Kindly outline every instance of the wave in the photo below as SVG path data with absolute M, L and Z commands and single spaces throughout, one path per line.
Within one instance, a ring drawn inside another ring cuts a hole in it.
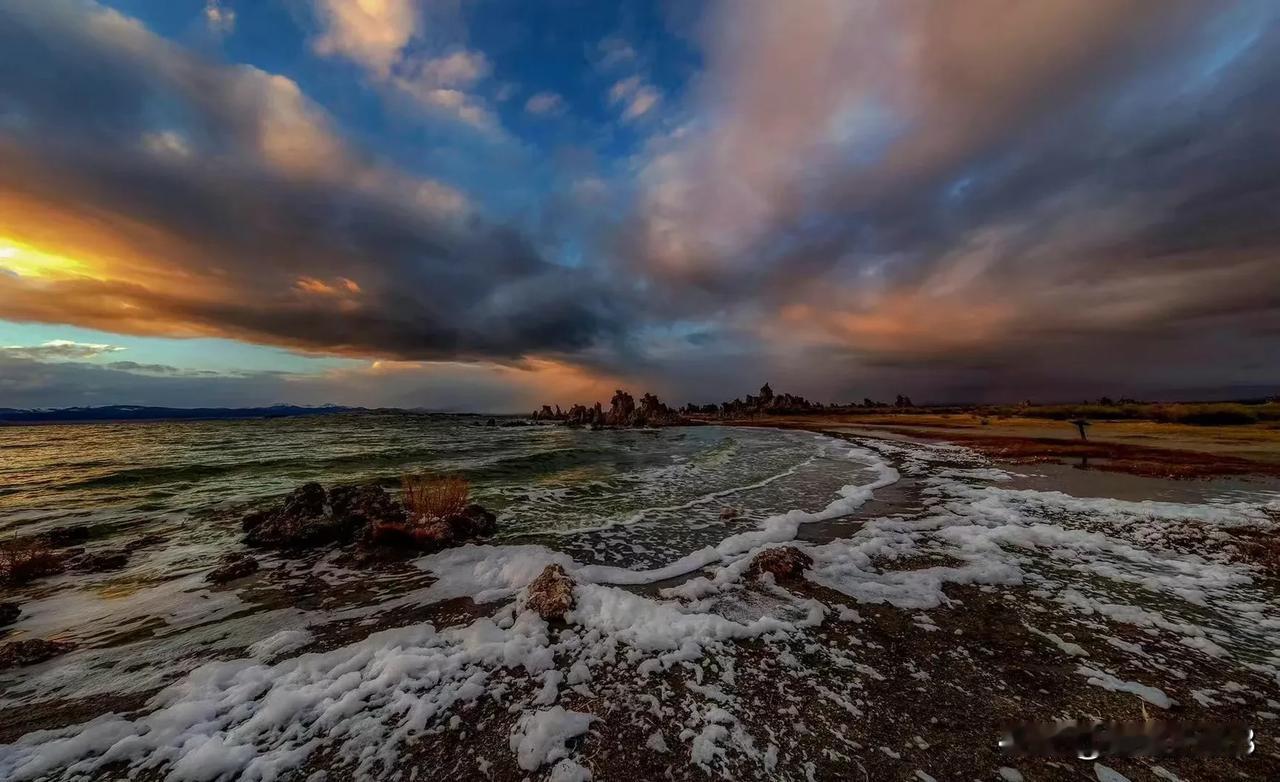
M 640 523 L 652 514 L 672 512 L 691 509 L 721 498 L 763 487 L 783 478 L 793 475 L 802 468 L 812 464 L 817 459 L 816 455 L 798 463 L 783 471 L 769 476 L 757 482 L 711 492 L 680 504 L 650 507 L 633 512 L 624 518 L 608 521 L 598 525 L 562 530 L 548 530 L 546 534 L 561 536 L 573 535 L 635 525 Z
M 800 525 L 842 517 L 851 513 L 872 497 L 874 491 L 897 482 L 900 476 L 897 470 L 873 451 L 819 434 L 824 446 L 835 445 L 834 451 L 843 458 L 862 463 L 876 472 L 876 478 L 869 483 L 844 485 L 836 492 L 837 497 L 821 510 L 814 512 L 792 510 L 763 519 L 755 529 L 726 537 L 715 545 L 705 547 L 658 568 L 635 570 L 618 566 L 581 564 L 567 554 L 539 545 L 470 545 L 426 556 L 416 561 L 417 567 L 434 572 L 441 579 L 431 589 L 431 601 L 470 593 L 481 603 L 489 592 L 495 597 L 522 587 L 547 564 L 559 564 L 581 581 L 599 584 L 630 586 L 651 584 L 684 576 L 714 564 L 735 559 L 768 545 L 790 542 L 798 536 Z M 576 530 L 563 534 L 580 534 L 586 530 Z

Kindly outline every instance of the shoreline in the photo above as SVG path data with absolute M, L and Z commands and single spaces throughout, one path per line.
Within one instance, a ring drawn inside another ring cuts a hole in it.
M 173 771 L 173 765 L 143 766 L 161 755 L 191 763 L 195 746 L 235 734 L 245 758 L 227 760 L 233 776 L 248 763 L 283 763 L 297 780 L 318 772 L 376 779 L 391 768 L 436 769 L 450 778 L 541 779 L 587 770 L 597 778 L 988 778 L 1079 779 L 1095 768 L 1073 757 L 1035 758 L 999 751 L 995 741 L 1011 723 L 1050 723 L 1066 714 L 1110 719 L 1232 722 L 1259 728 L 1259 751 L 1252 757 L 1103 758 L 1100 765 L 1137 782 L 1167 767 L 1186 781 L 1280 772 L 1271 725 L 1280 706 L 1269 700 L 1279 660 L 1267 656 L 1275 634 L 1246 607 L 1272 603 L 1277 577 L 1242 560 L 1245 520 L 1265 534 L 1278 520 L 1273 510 L 1091 490 L 1077 493 L 1056 482 L 1069 475 L 1092 487 L 1104 475 L 1047 469 L 1048 476 L 1021 476 L 981 453 L 932 445 L 927 438 L 815 416 L 707 424 L 807 431 L 853 441 L 899 476 L 843 515 L 800 523 L 786 542 L 758 537 L 759 525 L 729 520 L 720 538 L 747 544 L 671 582 L 611 583 L 601 567 L 543 543 L 459 548 L 396 564 L 375 580 L 324 553 L 271 561 L 241 582 L 200 591 L 200 600 L 219 601 L 228 622 L 252 603 L 259 634 L 237 636 L 255 643 L 210 647 L 195 673 L 176 666 L 151 688 L 57 701 L 29 692 L 23 719 L 0 720 L 0 762 L 49 763 L 51 779 L 68 775 L 58 752 L 81 758 L 93 779 Z M 568 556 L 578 605 L 563 620 L 543 621 L 527 611 L 529 578 Z M 746 568 L 761 551 L 792 546 L 812 559 L 800 578 L 760 579 Z M 351 746 L 331 740 L 325 700 L 296 700 L 298 692 L 345 697 L 359 690 L 368 708 L 345 719 Z M 583 728 L 561 735 L 535 763 L 516 749 L 531 722 L 564 718 Z M 136 639 L 78 652 L 127 669 Z M 82 736 L 127 736 L 114 765 L 93 759 L 105 745 L 82 746 Z M 412 733 L 395 716 L 398 703 L 429 709 Z M 196 699 L 213 710 L 208 722 L 180 723 Z M 275 724 L 243 717 L 289 703 Z M 371 714 L 389 720 L 385 732 L 357 730 Z M 1214 482 L 1184 483 L 1188 495 L 1210 492 Z M 262 681 L 252 694 L 223 683 Z M 172 744 L 153 728 L 181 726 Z M 1106 478 L 1150 490 L 1146 479 Z M 578 436 L 582 447 L 600 448 L 593 435 Z M 646 440 L 615 429 L 620 441 Z M 75 727 L 97 718 L 95 732 Z M 36 727 L 55 731 L 32 739 Z
M 1240 476 L 1280 477 L 1280 429 L 1263 426 L 1196 426 L 1150 422 L 1097 422 L 1091 427 L 1088 440 L 1080 440 L 1071 423 L 1032 418 L 999 420 L 993 423 L 977 415 L 836 415 L 771 416 L 718 420 L 699 420 L 697 424 L 791 429 L 922 443 L 942 442 L 969 448 L 993 459 L 1011 463 L 1056 463 L 1091 469 L 1164 479 L 1195 479 Z

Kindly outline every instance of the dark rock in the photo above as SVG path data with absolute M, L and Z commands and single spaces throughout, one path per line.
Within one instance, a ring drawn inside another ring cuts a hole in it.
M 53 548 L 63 548 L 85 542 L 90 538 L 90 532 L 87 526 L 60 526 L 35 535 L 35 541 L 40 545 Z
M 127 550 L 120 549 L 78 554 L 66 560 L 66 567 L 71 570 L 79 572 L 93 573 L 117 570 L 124 568 L 128 562 L 129 554 Z
M 807 554 L 792 546 L 786 546 L 767 549 L 756 556 L 748 568 L 748 574 L 757 577 L 766 572 L 772 574 L 776 581 L 785 581 L 803 578 L 804 571 L 812 567 L 813 561 Z
M 61 641 L 50 641 L 39 639 L 28 639 L 6 643 L 0 647 L 0 669 L 12 668 L 37 664 L 65 653 L 75 648 L 75 644 Z
M 405 523 L 381 524 L 373 527 L 368 541 L 379 546 L 400 549 L 411 549 L 425 551 L 434 551 L 454 545 L 460 542 L 451 526 L 443 518 L 413 524 Z
M 0 602 L 0 627 L 4 627 L 14 623 L 18 619 L 21 614 L 21 608 L 16 602 Z
M 377 524 L 396 523 L 405 521 L 405 511 L 402 505 L 377 484 L 367 483 L 358 485 L 338 486 L 329 491 L 329 503 L 334 517 L 343 520 L 355 529 L 369 528 Z
M 260 567 L 259 562 L 253 557 L 243 553 L 230 553 L 220 558 L 218 566 L 206 576 L 206 581 L 217 584 L 224 584 L 237 579 L 245 577 L 258 571 Z
M 497 529 L 496 514 L 475 503 L 467 505 L 462 513 L 448 517 L 444 520 L 453 527 L 458 538 L 468 538 L 492 535 Z
M 468 505 L 462 512 L 445 518 L 422 521 L 411 521 L 402 504 L 376 483 L 335 487 L 328 491 L 318 484 L 312 483 L 298 488 L 277 507 L 248 514 L 241 523 L 246 531 L 245 542 L 254 548 L 299 549 L 335 543 L 359 542 L 419 550 L 435 550 L 460 543 L 475 537 L 492 534 L 496 528 L 496 515 L 478 505 Z
M 574 607 L 574 583 L 560 565 L 553 564 L 547 566 L 537 578 L 528 585 L 525 607 L 536 612 L 546 621 L 563 620 L 566 613 Z
M 352 519 L 334 514 L 329 502 L 328 494 L 319 483 L 307 483 L 288 495 L 280 506 L 264 513 L 250 514 L 241 525 L 249 529 L 244 541 L 251 546 L 266 548 L 305 548 L 349 540 L 356 529 Z
M 241 524 L 242 531 L 249 532 L 255 529 L 272 516 L 274 510 L 260 510 L 251 512 L 243 517 Z
M 496 531 L 496 515 L 479 505 L 471 503 L 460 513 L 437 519 L 432 519 L 411 523 L 404 519 L 389 523 L 374 524 L 371 531 L 370 542 L 385 546 L 408 547 L 425 551 L 434 551 L 451 546 L 458 545 L 476 537 L 489 535 Z
M 327 492 L 319 483 L 309 483 L 294 491 L 276 508 L 249 514 L 241 523 L 247 533 L 244 541 L 251 546 L 266 548 L 298 549 L 369 538 L 376 526 L 402 524 L 406 521 L 403 507 L 376 483 L 335 487 Z

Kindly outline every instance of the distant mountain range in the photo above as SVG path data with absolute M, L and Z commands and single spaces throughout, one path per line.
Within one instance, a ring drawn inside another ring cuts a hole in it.
M 198 420 L 311 416 L 360 411 L 365 409 L 332 405 L 314 406 L 279 405 L 245 408 L 177 408 L 146 406 L 112 405 L 96 407 L 78 407 L 54 409 L 22 409 L 0 408 L 0 423 L 25 423 L 48 422 L 149 420 Z

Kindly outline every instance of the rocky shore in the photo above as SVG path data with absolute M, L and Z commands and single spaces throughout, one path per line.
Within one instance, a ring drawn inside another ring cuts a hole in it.
M 349 563 L 371 565 L 382 561 L 433 552 L 490 535 L 496 531 L 496 515 L 478 504 L 468 504 L 457 511 L 437 516 L 417 514 L 376 482 L 328 487 L 307 482 L 270 507 L 248 513 L 241 521 L 244 546 L 288 558 L 322 547 L 350 548 Z M 22 585 L 65 573 L 90 574 L 123 570 L 135 550 L 165 542 L 151 535 L 119 548 L 90 550 L 80 544 L 90 543 L 94 532 L 87 526 L 64 526 L 5 544 L 0 550 L 0 584 Z M 0 643 L 0 670 L 37 664 L 70 651 L 76 645 L 55 639 L 28 638 Z M 224 554 L 204 577 L 207 583 L 221 586 L 252 576 L 262 568 L 258 558 L 242 550 Z M 25 612 L 17 602 L 0 602 L 0 628 L 14 623 Z
M 617 428 L 630 428 L 695 425 L 705 423 L 709 420 L 724 420 L 767 415 L 792 415 L 822 412 L 827 408 L 821 403 L 814 403 L 800 396 L 786 393 L 776 395 L 769 384 L 765 383 L 758 394 L 723 402 L 700 405 L 690 402 L 680 409 L 671 408 L 652 393 L 644 393 L 638 401 L 626 390 L 616 390 L 607 411 L 599 401 L 591 406 L 575 404 L 566 410 L 557 405 L 544 405 L 529 417 L 536 421 L 552 421 L 574 426 L 587 426 L 594 429 Z M 899 396 L 898 401 L 910 405 L 910 400 Z M 868 400 L 868 404 L 880 406 Z

